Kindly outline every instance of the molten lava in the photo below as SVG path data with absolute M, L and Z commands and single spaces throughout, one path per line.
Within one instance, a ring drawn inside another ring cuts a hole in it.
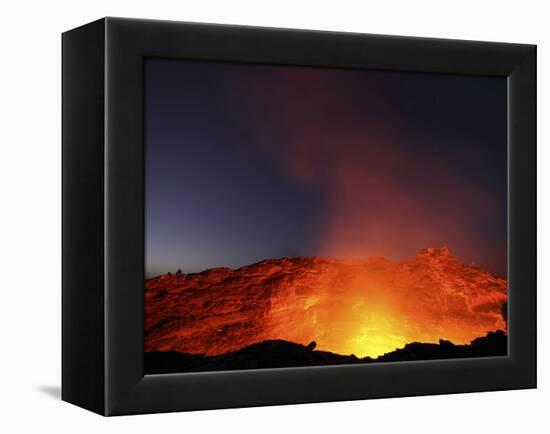
M 501 307 L 507 300 L 507 281 L 471 265 L 464 265 L 446 249 L 428 248 L 410 260 L 394 262 L 381 258 L 371 258 L 361 261 L 298 257 L 267 260 L 235 270 L 219 268 L 193 274 L 163 275 L 146 281 L 145 306 L 145 351 L 176 351 L 193 354 L 216 355 L 240 349 L 253 343 L 271 339 L 282 339 L 306 345 L 315 340 L 318 349 L 336 353 L 375 357 L 402 347 L 409 342 L 438 342 L 440 338 L 464 345 L 488 332 L 506 328 Z

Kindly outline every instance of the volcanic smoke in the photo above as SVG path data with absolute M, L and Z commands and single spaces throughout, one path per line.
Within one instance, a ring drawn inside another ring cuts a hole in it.
M 501 241 L 488 243 L 479 236 L 479 227 L 494 227 L 499 216 L 507 212 L 493 191 L 482 185 L 471 170 L 465 176 L 454 157 L 442 151 L 444 147 L 436 144 L 426 145 L 429 139 L 418 140 L 403 129 L 397 104 L 392 104 L 389 95 L 386 102 L 370 105 L 368 97 L 359 102 L 354 87 L 342 86 L 342 81 L 354 78 L 351 72 L 340 72 L 341 76 L 331 76 L 315 70 L 293 70 L 259 77 L 248 85 L 251 115 L 259 133 L 250 142 L 250 154 L 260 153 L 269 158 L 285 177 L 323 198 L 316 224 L 311 227 L 316 256 L 345 259 L 363 259 L 372 256 L 382 256 L 396 261 L 413 256 L 421 247 L 449 245 L 457 256 L 483 265 L 491 272 L 506 274 L 506 245 Z M 374 81 L 362 85 L 362 94 L 384 95 L 387 89 L 382 88 Z M 269 130 L 268 126 L 279 132 L 274 138 L 260 132 Z M 344 117 L 341 110 L 358 107 L 362 109 L 346 110 Z

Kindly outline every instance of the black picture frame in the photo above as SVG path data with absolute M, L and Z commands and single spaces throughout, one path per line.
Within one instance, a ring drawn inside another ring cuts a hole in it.
M 63 178 L 62 399 L 103 415 L 113 415 L 238 407 L 529 388 L 536 387 L 536 46 L 530 45 L 417 38 L 111 18 L 105 18 L 62 34 L 63 62 Z M 509 351 L 507 357 L 498 357 L 358 365 L 155 375 L 143 375 L 144 200 L 143 57 L 298 65 L 498 76 L 508 78 L 509 279 Z

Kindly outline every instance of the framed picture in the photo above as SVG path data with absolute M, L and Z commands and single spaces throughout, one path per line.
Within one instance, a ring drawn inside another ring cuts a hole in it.
M 536 46 L 526 45 L 106 18 L 63 33 L 63 399 L 103 415 L 111 415 L 529 388 L 536 387 Z

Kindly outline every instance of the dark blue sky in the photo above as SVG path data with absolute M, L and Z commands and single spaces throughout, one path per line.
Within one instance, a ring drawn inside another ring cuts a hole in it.
M 378 255 L 402 260 L 429 246 L 448 246 L 458 257 L 499 274 L 506 273 L 506 81 L 498 78 L 366 71 L 149 59 L 145 71 L 146 223 L 146 276 L 182 269 L 190 273 L 218 266 L 237 267 L 267 258 L 301 255 L 359 258 Z

